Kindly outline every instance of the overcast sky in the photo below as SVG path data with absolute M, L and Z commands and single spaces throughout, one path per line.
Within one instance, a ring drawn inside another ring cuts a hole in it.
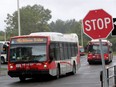
M 113 18 L 116 18 L 116 0 L 19 0 L 20 4 L 20 9 L 23 6 L 31 5 L 31 6 L 35 4 L 39 4 L 43 6 L 44 6 L 45 10 L 46 9 L 52 10 L 51 11 L 52 18 L 51 21 L 56 21 L 54 20 L 60 19 L 66 21 L 64 20 L 76 19 L 77 21 L 84 18 L 85 16 L 89 11 L 90 10 L 99 9 L 103 9 L 111 15 L 112 15 Z M 0 5 L 0 30 L 4 30 L 6 25 L 5 25 L 4 21 L 6 18 L 8 13 L 10 14 L 15 13 L 13 12 L 17 10 L 17 0 L 1 0 Z

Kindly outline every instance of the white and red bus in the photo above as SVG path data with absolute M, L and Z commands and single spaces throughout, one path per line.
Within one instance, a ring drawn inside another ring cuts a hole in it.
M 44 76 L 48 75 L 53 76 L 57 78 L 61 75 L 69 73 L 75 74 L 77 70 L 80 66 L 80 61 L 79 46 L 78 36 L 75 34 L 65 34 L 54 32 L 41 32 L 37 33 L 31 33 L 30 35 L 18 36 L 11 38 L 9 49 L 9 53 L 8 68 L 8 75 L 12 77 L 19 77 L 20 81 L 23 81 L 27 79 L 25 78 L 32 78 L 40 76 Z
M 88 44 L 88 51 L 87 60 L 89 64 L 96 63 L 97 62 L 101 62 L 101 57 L 100 44 L 98 39 L 94 40 L 91 40 Z M 109 63 L 112 62 L 113 56 L 112 47 L 112 43 L 110 41 L 106 40 L 102 40 L 102 48 L 104 57 L 105 63 Z
M 9 41 L 0 41 L 0 42 L 2 49 L 1 47 L 1 51 L 0 55 L 1 53 L 0 58 L 1 58 L 0 61 L 1 59 L 0 63 L 2 63 L 3 64 L 8 62 L 8 56 L 7 58 L 8 54 Z

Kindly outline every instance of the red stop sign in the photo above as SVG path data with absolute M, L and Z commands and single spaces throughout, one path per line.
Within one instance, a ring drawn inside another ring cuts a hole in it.
M 113 29 L 113 20 L 111 15 L 106 12 L 102 9 L 97 9 L 99 10 L 92 10 L 88 12 L 90 13 L 87 14 L 83 20 L 83 29 L 84 33 L 90 37 L 92 39 L 94 39 L 107 38 L 107 37 L 111 32 Z

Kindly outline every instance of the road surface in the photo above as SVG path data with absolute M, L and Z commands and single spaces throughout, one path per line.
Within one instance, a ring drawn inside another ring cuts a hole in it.
M 102 69 L 102 65 L 100 64 L 89 65 L 86 59 L 86 56 L 82 56 L 81 59 L 81 66 L 79 70 L 78 70 L 76 75 L 64 76 L 63 75 L 60 79 L 54 80 L 55 79 L 40 80 L 42 79 L 38 80 L 30 79 L 25 82 L 20 82 L 18 78 L 12 78 L 7 75 L 7 70 L 3 70 L 1 74 L 3 74 L 0 77 L 0 87 L 101 87 L 100 79 L 99 76 L 100 72 Z M 113 62 L 105 66 L 108 66 L 106 67 L 112 66 L 116 64 L 115 61 L 116 63 L 116 56 L 114 56 Z M 4 68 L 7 68 L 7 64 L 3 65 L 0 67 Z

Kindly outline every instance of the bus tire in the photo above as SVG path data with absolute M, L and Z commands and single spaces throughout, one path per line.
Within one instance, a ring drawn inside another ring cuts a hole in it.
M 111 64 L 112 60 L 112 58 L 110 62 Z
M 106 64 L 107 64 L 111 63 L 111 59 L 110 57 L 107 61 L 106 59 Z
M 94 64 L 92 62 L 88 62 L 90 66 L 91 65 Z
M 4 64 L 5 62 L 5 61 L 4 57 L 1 57 L 1 64 Z
M 22 83 L 23 82 L 27 79 L 25 77 L 21 76 L 20 75 L 19 79 Z
M 76 74 L 76 65 L 74 61 L 72 71 L 72 75 Z

